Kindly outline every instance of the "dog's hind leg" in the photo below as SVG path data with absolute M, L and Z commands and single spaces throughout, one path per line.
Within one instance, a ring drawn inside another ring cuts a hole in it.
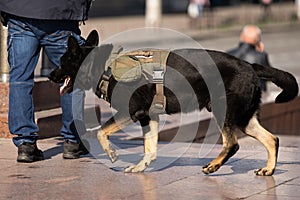
M 121 129 L 125 127 L 133 122 L 130 117 L 122 117 L 117 113 L 116 115 L 112 117 L 106 122 L 105 123 L 98 132 L 97 136 L 98 140 L 101 145 L 103 149 L 107 154 L 111 160 L 113 162 L 114 162 L 118 159 L 118 155 L 117 152 L 113 146 L 110 142 L 108 138 L 108 136 Z
M 203 168 L 203 173 L 208 174 L 215 172 L 231 157 L 238 151 L 239 147 L 236 134 L 234 133 L 239 130 L 236 128 L 238 127 L 233 127 L 227 126 L 225 125 L 222 131 L 223 147 L 221 153 L 211 162 L 205 166 Z
M 276 165 L 279 146 L 279 139 L 275 136 L 273 135 L 260 125 L 256 115 L 254 115 L 247 126 L 245 130 L 245 133 L 250 136 L 253 137 L 263 144 L 266 149 L 268 153 L 268 159 L 267 166 L 263 168 L 255 170 L 256 175 L 264 176 L 268 176 L 273 175 Z
M 127 167 L 125 170 L 126 173 L 132 172 L 134 173 L 138 172 L 142 172 L 156 159 L 157 153 L 158 132 L 159 123 L 159 119 L 158 115 L 154 116 L 153 116 L 149 122 L 148 121 L 144 127 L 142 124 L 142 128 L 144 137 L 144 155 L 142 160 L 136 165 Z

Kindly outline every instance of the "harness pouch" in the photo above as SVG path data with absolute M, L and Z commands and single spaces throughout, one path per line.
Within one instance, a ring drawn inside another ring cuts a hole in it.
M 167 60 L 169 56 L 170 52 L 169 50 L 149 49 L 147 50 L 140 50 L 129 52 L 119 55 L 119 53 L 111 57 L 106 63 L 106 70 L 99 82 L 98 87 L 98 91 L 99 91 L 97 95 L 104 99 L 109 101 L 107 97 L 109 80 L 112 75 L 116 81 L 121 82 L 132 82 L 140 79 L 143 75 L 149 83 L 152 83 L 156 85 L 156 93 L 153 99 L 151 107 L 149 111 L 154 114 L 161 114 L 165 112 L 166 102 L 166 98 L 164 94 L 164 75 L 166 71 L 167 67 Z
M 141 79 L 142 71 L 142 67 L 140 61 L 133 56 L 124 54 L 119 57 L 115 59 L 111 66 L 112 74 L 117 81 L 122 82 L 130 82 L 138 80 L 140 77 Z
M 110 65 L 112 74 L 117 81 L 122 82 L 130 82 L 138 80 L 143 74 L 153 76 L 153 70 L 158 67 L 162 67 L 165 72 L 166 68 L 166 64 L 170 51 L 164 50 L 148 49 L 150 50 L 139 50 L 131 52 L 128 52 L 119 56 L 112 61 Z

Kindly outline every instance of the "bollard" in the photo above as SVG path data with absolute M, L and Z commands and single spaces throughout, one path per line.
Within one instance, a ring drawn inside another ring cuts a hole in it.
M 297 14 L 298 20 L 300 20 L 300 0 L 297 0 L 295 1 Z
M 42 64 L 40 74 L 43 77 L 48 77 L 49 74 L 56 68 L 54 64 L 50 61 L 44 50 L 42 52 Z
M 9 66 L 8 62 L 7 45 L 7 38 L 8 32 L 7 27 L 2 26 L 2 24 L 0 24 L 0 82 L 8 82 L 9 78 Z
M 162 0 L 146 0 L 146 10 L 145 23 L 146 27 L 158 27 L 161 25 L 162 11 Z

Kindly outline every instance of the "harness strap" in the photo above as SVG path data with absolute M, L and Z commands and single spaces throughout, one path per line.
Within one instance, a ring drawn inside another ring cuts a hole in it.
M 96 95 L 100 98 L 104 99 L 104 100 L 108 101 L 108 91 L 109 81 L 111 77 L 111 69 L 109 66 L 107 69 L 102 75 L 100 79 L 100 81 L 98 85 L 98 87 L 96 91 Z
M 160 114 L 164 113 L 166 105 L 166 98 L 163 93 L 163 84 L 156 84 L 156 93 L 153 99 L 152 104 L 149 111 L 150 111 L 151 114 Z
M 164 94 L 164 75 L 165 71 L 164 68 L 165 63 L 162 63 L 161 57 L 161 53 L 157 51 L 153 52 L 153 62 L 157 64 L 158 66 L 153 69 L 153 83 L 157 84 L 156 85 L 156 93 L 153 99 L 152 104 L 150 108 L 150 113 L 155 114 L 160 114 L 164 113 L 166 106 L 166 98 Z

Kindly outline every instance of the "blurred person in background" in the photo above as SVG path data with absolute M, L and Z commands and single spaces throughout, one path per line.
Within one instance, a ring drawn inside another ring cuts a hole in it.
M 266 21 L 269 16 L 270 16 L 271 12 L 271 8 L 272 0 L 261 0 L 261 4 L 263 8 L 263 12 L 262 21 Z
M 261 40 L 262 32 L 260 28 L 254 25 L 245 25 L 240 34 L 240 40 L 239 45 L 235 48 L 227 51 L 227 53 L 250 63 L 257 63 L 262 65 L 266 67 L 271 67 L 268 57 L 268 53 L 264 50 L 264 44 Z M 267 86 L 266 82 L 267 81 L 261 80 L 261 88 L 263 92 L 267 92 Z
M 200 17 L 202 17 L 204 9 L 204 7 L 209 6 L 210 6 L 210 0 L 190 0 L 189 4 L 188 5 L 187 11 L 188 15 L 191 19 L 191 26 L 193 27 L 197 27 L 199 22 Z

